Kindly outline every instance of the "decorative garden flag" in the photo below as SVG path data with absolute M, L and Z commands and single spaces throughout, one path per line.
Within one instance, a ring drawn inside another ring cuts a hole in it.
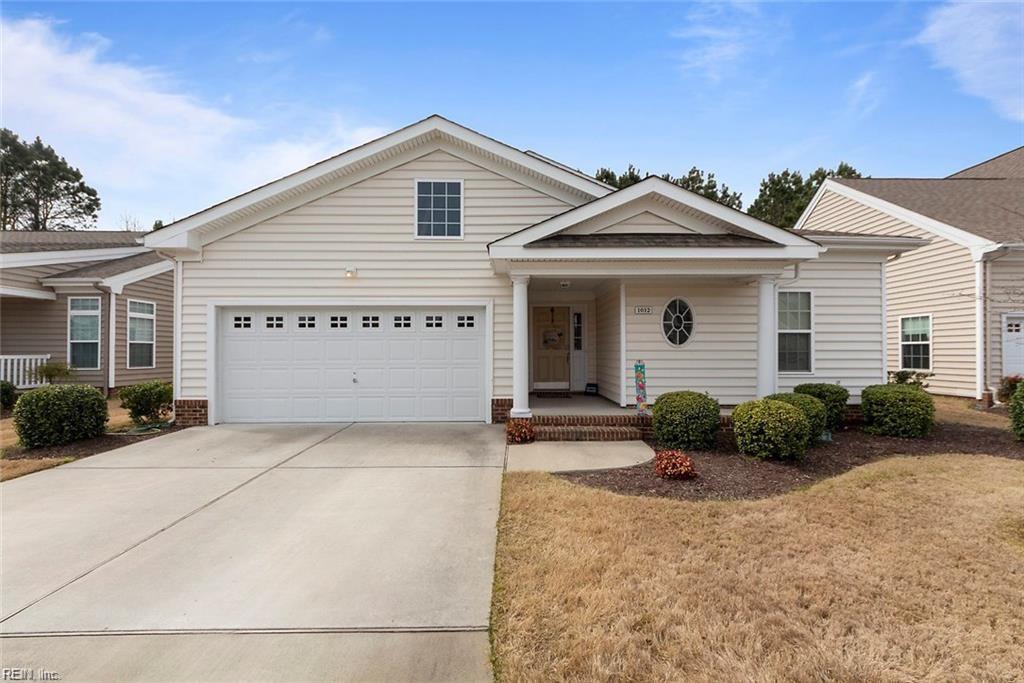
M 636 404 L 638 412 L 646 410 L 647 404 L 646 377 L 646 369 L 644 361 L 638 359 L 634 365 L 636 392 Z

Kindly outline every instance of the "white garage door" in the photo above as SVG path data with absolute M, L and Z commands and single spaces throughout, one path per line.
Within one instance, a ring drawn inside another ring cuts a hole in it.
M 220 408 L 218 418 L 226 422 L 475 421 L 484 419 L 485 358 L 484 353 L 484 310 L 444 308 L 332 309 L 224 309 L 221 314 L 218 351 Z

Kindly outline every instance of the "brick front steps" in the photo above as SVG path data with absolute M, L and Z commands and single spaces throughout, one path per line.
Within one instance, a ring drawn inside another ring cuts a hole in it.
M 535 427 L 535 441 L 634 441 L 643 439 L 643 432 L 640 428 L 625 426 L 598 426 L 576 425 L 540 425 Z

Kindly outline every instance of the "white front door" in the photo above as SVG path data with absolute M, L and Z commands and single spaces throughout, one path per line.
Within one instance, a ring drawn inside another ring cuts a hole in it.
M 1019 374 L 1024 374 L 1024 315 L 1008 315 L 1003 318 L 1002 348 L 1003 352 L 1003 365 L 1002 372 L 1003 376 Z
M 483 309 L 427 308 L 344 308 L 226 309 L 221 314 L 219 353 L 219 420 L 229 422 L 463 421 L 484 421 L 485 361 L 484 339 L 485 313 Z

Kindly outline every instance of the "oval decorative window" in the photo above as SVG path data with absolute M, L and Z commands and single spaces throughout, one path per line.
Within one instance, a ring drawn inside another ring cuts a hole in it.
M 662 320 L 663 333 L 668 342 L 675 346 L 681 346 L 687 342 L 693 331 L 693 311 L 684 299 L 673 299 L 664 308 Z

